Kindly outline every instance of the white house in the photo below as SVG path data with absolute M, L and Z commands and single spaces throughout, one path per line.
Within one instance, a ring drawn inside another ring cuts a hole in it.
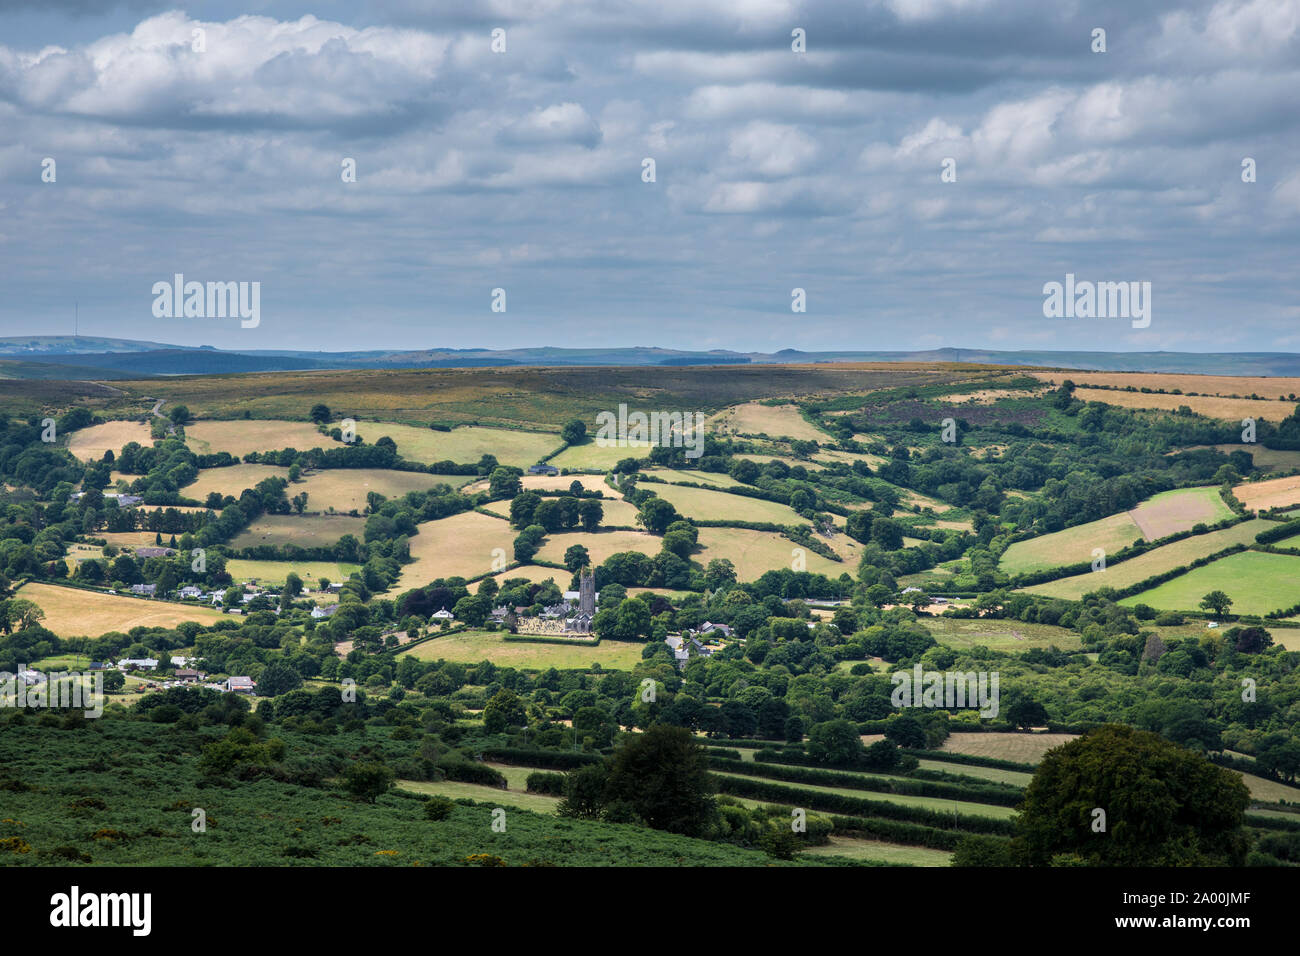
M 249 676 L 233 676 L 228 678 L 225 685 L 225 689 L 229 692 L 236 693 L 252 693 L 256 685 L 254 681 Z
M 121 670 L 155 670 L 160 662 L 156 659 L 144 658 L 146 659 L 123 659 L 119 661 L 117 666 Z
M 180 589 L 179 594 L 182 599 L 198 599 L 204 596 L 202 588 L 192 585 L 188 585 Z
M 455 620 L 455 615 L 444 607 L 431 615 L 431 619 L 438 622 Z
M 311 617 L 317 620 L 330 618 L 338 609 L 339 605 L 335 604 L 326 606 L 318 606 L 312 609 L 311 613 Z
M 131 586 L 130 590 L 134 594 L 152 597 L 156 594 L 156 584 L 136 584 Z

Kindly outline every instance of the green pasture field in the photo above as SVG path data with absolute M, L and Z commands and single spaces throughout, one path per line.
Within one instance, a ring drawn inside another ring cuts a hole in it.
M 1198 610 L 1201 599 L 1210 591 L 1223 590 L 1233 601 L 1230 614 L 1263 614 L 1300 603 L 1300 556 L 1252 551 L 1245 551 L 1223 558 L 1166 582 L 1155 588 L 1121 600 L 1120 604 L 1130 606 L 1141 603 L 1160 610 Z
M 595 439 L 589 436 L 589 440 L 582 444 L 568 447 L 547 462 L 558 468 L 565 468 L 577 470 L 609 470 L 621 459 L 645 457 L 652 446 L 647 442 L 628 442 L 618 445 L 602 446 L 596 443 Z
M 631 670 L 641 659 L 643 644 L 605 641 L 596 646 L 576 644 L 569 646 L 560 644 L 517 641 L 509 642 L 503 640 L 506 632 L 470 630 L 436 638 L 399 653 L 399 657 L 408 654 L 422 661 L 444 660 L 463 663 L 477 663 L 488 659 L 497 665 L 533 670 L 544 670 L 551 667 L 559 669 L 588 669 L 594 663 L 599 663 L 603 669 Z
M 919 618 L 920 622 L 939 643 L 960 650 L 982 645 L 993 650 L 1013 652 L 1053 646 L 1065 651 L 1076 650 L 1082 646 L 1078 632 L 1053 625 L 1027 623 L 1013 620 L 980 618 L 968 619 L 938 616 Z
M 1093 560 L 1093 549 L 1100 548 L 1110 555 L 1144 538 L 1141 531 L 1128 513 L 1121 513 L 1049 534 L 1014 543 L 1000 556 L 999 569 L 1009 574 L 1017 574 Z
M 1237 544 L 1253 544 L 1258 533 L 1277 524 L 1263 519 L 1253 519 L 1229 528 L 1182 539 L 1120 562 L 1108 564 L 1104 572 L 1088 572 L 1025 588 L 1026 592 L 1074 600 L 1101 587 L 1126 588 L 1154 576 L 1189 564 L 1193 561 Z
M 987 804 L 981 804 L 942 798 L 865 791 L 848 788 L 773 780 L 768 782 L 806 790 L 840 795 L 938 811 L 961 813 L 967 815 L 1006 819 L 1014 815 L 1014 808 Z M 729 774 L 714 769 L 709 772 L 720 777 L 750 780 L 757 779 L 748 775 Z M 763 802 L 785 805 L 781 802 L 765 798 Z
M 337 515 L 264 515 L 254 521 L 230 542 L 230 547 L 235 550 L 262 545 L 280 547 L 293 544 L 302 547 L 328 547 L 336 543 L 345 534 L 352 534 L 359 542 L 363 539 L 365 518 Z
M 948 851 L 863 839 L 832 835 L 827 845 L 809 847 L 801 852 L 810 856 L 832 856 L 855 860 L 929 867 L 951 866 L 952 854 Z
M 315 590 L 321 577 L 333 582 L 344 582 L 361 567 L 357 564 L 326 562 L 302 562 L 229 559 L 226 564 L 226 570 L 237 584 L 254 579 L 261 585 L 282 585 L 290 572 L 296 573 L 310 589 Z

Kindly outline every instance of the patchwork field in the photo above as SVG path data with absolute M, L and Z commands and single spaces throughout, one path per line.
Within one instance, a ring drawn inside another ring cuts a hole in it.
M 276 466 L 259 464 L 239 464 L 220 468 L 201 469 L 194 482 L 179 489 L 183 496 L 203 502 L 212 493 L 238 498 L 245 489 L 252 488 L 268 477 L 288 478 L 288 469 Z M 297 490 L 288 492 L 289 496 L 296 494 Z
M 630 441 L 620 445 L 600 446 L 593 439 L 583 444 L 569 447 L 547 462 L 557 467 L 585 471 L 605 471 L 612 468 L 621 459 L 644 457 L 652 446 L 649 442 Z
M 513 561 L 513 541 L 517 533 L 509 527 L 507 522 L 478 512 L 467 512 L 418 525 L 419 533 L 409 539 L 413 562 L 404 566 L 396 591 L 422 586 L 438 578 L 454 576 L 471 577 L 493 570 L 494 562 L 508 563 Z
M 1263 614 L 1300 603 L 1300 556 L 1251 551 L 1232 555 L 1191 571 L 1155 588 L 1122 600 L 1119 604 L 1131 606 L 1140 602 L 1161 610 L 1198 610 L 1200 601 L 1209 591 L 1222 590 L 1232 598 L 1231 614 Z
M 777 533 L 734 528 L 717 528 L 707 527 L 699 529 L 699 542 L 702 548 L 691 557 L 703 565 L 716 558 L 728 558 L 735 566 L 739 580 L 752 581 L 767 571 L 791 568 L 797 548 L 803 551 L 805 570 L 834 577 L 846 572 L 851 575 L 856 572 L 856 562 L 835 562 L 801 546 Z
M 602 668 L 629 670 L 641 659 L 642 644 L 621 642 L 603 641 L 597 646 L 504 641 L 502 631 L 493 632 L 472 630 L 439 637 L 402 652 L 424 661 L 443 660 L 473 664 L 487 659 L 501 666 L 542 670 L 551 667 L 559 669 L 585 669 L 598 662 Z
M 1257 511 L 1297 504 L 1300 504 L 1300 475 L 1255 482 L 1248 482 L 1233 487 L 1233 493 L 1247 508 Z
M 134 627 L 172 627 L 184 621 L 195 621 L 207 625 L 222 618 L 222 613 L 214 609 L 103 593 L 39 583 L 29 583 L 18 589 L 15 596 L 33 601 L 45 612 L 44 627 L 61 637 L 82 636 L 97 637 L 110 632 L 128 633 Z
M 224 451 L 236 456 L 242 456 L 249 453 L 293 448 L 302 451 L 318 448 L 338 447 L 338 443 L 328 436 L 319 432 L 316 425 L 308 422 L 281 420 L 218 420 L 198 421 L 185 426 L 186 442 L 196 454 L 208 454 Z
M 1076 631 L 1056 626 L 998 619 L 970 619 L 931 617 L 919 619 L 921 623 L 939 643 L 961 650 L 981 645 L 997 651 L 1016 652 L 1053 646 L 1066 651 L 1079 649 L 1082 640 Z
M 290 572 L 296 573 L 308 588 L 316 590 L 322 576 L 335 583 L 346 581 L 360 566 L 356 564 L 325 562 L 300 562 L 229 559 L 225 567 L 236 583 L 255 581 L 262 585 L 282 585 Z
M 1202 487 L 1175 490 L 1154 495 L 1130 511 L 1011 545 L 1002 556 L 999 567 L 1008 573 L 1021 573 L 1092 560 L 1094 548 L 1103 548 L 1108 556 L 1140 539 L 1151 540 L 1190 529 L 1198 523 L 1211 524 L 1232 516 L 1232 512 L 1222 500 L 1216 488 Z
M 709 520 L 726 520 L 775 523 L 785 525 L 805 524 L 809 523 L 787 505 L 762 499 L 746 497 L 725 492 L 677 485 L 647 484 L 641 486 L 670 502 L 682 514 L 690 517 Z
M 429 463 L 445 460 L 461 463 L 476 463 L 485 454 L 492 454 L 502 464 L 526 468 L 562 445 L 559 434 L 475 426 L 461 426 L 446 432 L 406 425 L 382 422 L 358 421 L 357 432 L 368 444 L 373 444 L 383 437 L 389 437 L 396 443 L 399 455 L 408 460 Z
M 1236 544 L 1252 544 L 1256 534 L 1270 527 L 1276 527 L 1275 523 L 1262 519 L 1253 519 L 1226 529 L 1182 539 L 1121 562 L 1108 564 L 1104 572 L 1088 572 L 1025 588 L 1029 592 L 1076 601 L 1085 594 L 1103 587 L 1125 588 Z
M 230 542 L 230 546 L 236 550 L 260 545 L 313 547 L 334 545 L 344 534 L 351 534 L 360 541 L 363 536 L 365 519 L 360 517 L 319 515 L 313 516 L 279 515 L 266 515 L 251 523 L 249 527 Z
M 752 402 L 729 408 L 712 418 L 706 426 L 710 433 L 745 435 L 766 435 L 772 438 L 786 438 L 802 440 L 828 441 L 831 436 L 804 420 L 796 405 L 770 406 Z
M 1290 416 L 1296 406 L 1278 401 L 1236 399 L 1214 396 L 1197 396 L 1132 392 L 1080 387 L 1073 393 L 1079 400 L 1098 402 L 1128 408 L 1173 411 L 1184 405 L 1190 407 L 1192 411 L 1208 417 L 1238 422 L 1247 416 L 1276 423 Z
M 100 460 L 106 451 L 112 450 L 116 456 L 126 444 L 135 441 L 145 447 L 152 446 L 151 430 L 150 426 L 136 421 L 124 421 L 118 420 L 74 431 L 68 436 L 67 447 L 74 456 L 83 461 Z

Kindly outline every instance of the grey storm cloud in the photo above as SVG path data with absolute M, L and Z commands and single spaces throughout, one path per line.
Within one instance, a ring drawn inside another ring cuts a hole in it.
M 1199 0 L 1187 3 L 1042 4 L 1039 0 L 880 0 L 850 5 L 781 0 L 433 0 L 195 2 L 185 8 L 133 0 L 113 4 L 9 3 L 0 12 L 0 186 L 0 334 L 65 332 L 74 298 L 84 333 L 255 349 L 658 344 L 673 348 L 810 349 L 965 347 L 1300 351 L 1295 256 L 1300 224 L 1300 146 L 1293 92 L 1300 87 L 1300 0 Z M 264 321 L 253 331 L 208 320 L 154 318 L 149 288 L 179 271 L 201 279 L 262 281 Z M 1153 283 L 1152 325 L 1044 319 L 1042 287 L 1065 276 Z M 790 292 L 805 288 L 809 312 L 791 322 Z M 507 288 L 509 312 L 491 313 L 489 294 Z M 45 159 L 57 163 L 56 181 L 42 182 Z M 1106 52 L 1092 51 L 1096 28 L 1105 30 Z

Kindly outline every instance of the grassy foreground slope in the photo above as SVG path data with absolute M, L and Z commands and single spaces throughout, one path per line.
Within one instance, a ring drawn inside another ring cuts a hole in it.
M 446 821 L 425 820 L 421 800 L 391 792 L 370 806 L 330 787 L 306 787 L 266 778 L 220 786 L 206 785 L 196 768 L 199 746 L 218 737 L 213 728 L 205 735 L 149 723 L 105 719 L 69 731 L 35 724 L 7 725 L 0 737 L 0 762 L 8 788 L 4 790 L 4 820 L 0 822 L 0 865 L 59 865 L 71 862 L 70 855 L 85 854 L 96 865 L 259 866 L 332 865 L 367 866 L 466 865 L 466 857 L 486 853 L 512 865 L 554 865 L 745 866 L 773 864 L 763 852 L 667 834 L 637 826 L 563 819 L 508 807 L 506 832 L 492 831 L 492 805 L 458 805 Z M 282 732 L 290 749 L 319 750 L 320 740 Z M 207 832 L 197 834 L 190 829 L 195 807 L 206 811 Z M 375 745 L 387 731 L 372 729 L 357 743 Z

